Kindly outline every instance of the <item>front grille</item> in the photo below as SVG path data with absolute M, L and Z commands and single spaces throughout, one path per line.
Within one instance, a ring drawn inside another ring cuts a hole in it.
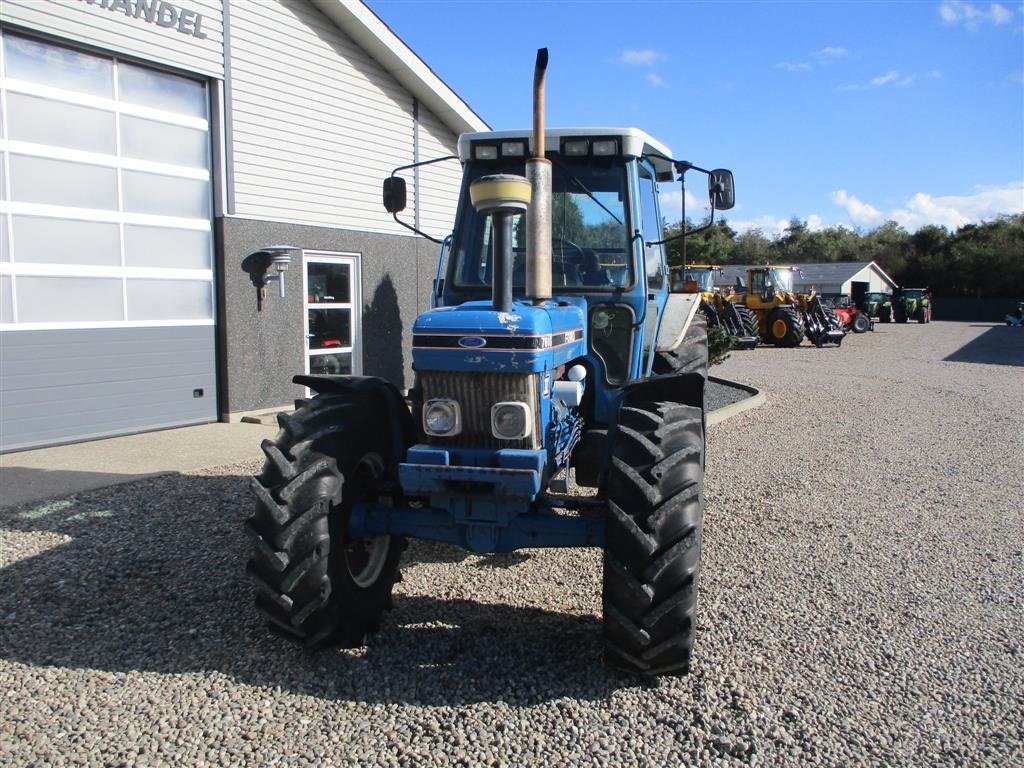
M 423 403 L 435 398 L 445 398 L 457 401 L 461 409 L 463 425 L 461 434 L 450 437 L 426 436 L 427 443 L 435 445 L 456 445 L 469 448 L 509 448 L 536 449 L 540 447 L 540 422 L 538 388 L 539 374 L 467 373 L 427 371 L 418 373 Z M 492 436 L 490 414 L 492 405 L 503 401 L 515 401 L 527 403 L 533 411 L 534 421 L 531 435 L 521 440 L 501 440 Z

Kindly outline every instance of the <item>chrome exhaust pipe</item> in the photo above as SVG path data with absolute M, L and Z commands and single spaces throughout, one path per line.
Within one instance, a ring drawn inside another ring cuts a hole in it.
M 526 176 L 532 188 L 532 200 L 526 215 L 526 296 L 537 305 L 552 297 L 552 264 L 551 243 L 552 221 L 551 201 L 552 195 L 552 166 L 545 156 L 545 81 L 548 58 L 547 48 L 538 49 L 536 60 L 533 91 L 534 102 L 533 129 L 533 156 L 526 161 Z

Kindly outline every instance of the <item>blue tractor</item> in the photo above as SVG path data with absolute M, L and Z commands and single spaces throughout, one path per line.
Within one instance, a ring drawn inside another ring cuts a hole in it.
M 705 432 L 703 398 L 707 366 L 706 330 L 697 295 L 670 294 L 656 184 L 693 169 L 707 174 L 712 212 L 733 207 L 733 175 L 673 161 L 668 149 L 638 129 L 543 130 L 544 51 L 537 57 L 534 130 L 465 134 L 457 145 L 464 176 L 454 232 L 443 248 L 433 308 L 416 318 L 411 341 L 416 380 L 407 400 L 390 382 L 371 377 L 296 376 L 317 394 L 279 417 L 281 432 L 263 445 L 267 463 L 253 483 L 256 511 L 247 524 L 254 546 L 248 569 L 257 586 L 257 605 L 273 626 L 308 646 L 361 646 L 390 606 L 402 552 L 409 537 L 448 542 L 476 553 L 502 553 L 528 547 L 603 547 L 603 632 L 606 664 L 637 675 L 686 674 L 694 642 L 701 539 Z M 385 207 L 396 216 L 404 208 L 405 182 L 394 174 L 384 185 Z M 571 492 L 575 485 L 596 489 L 590 496 Z

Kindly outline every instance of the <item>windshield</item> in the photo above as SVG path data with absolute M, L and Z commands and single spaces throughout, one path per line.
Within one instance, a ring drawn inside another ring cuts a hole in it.
M 687 268 L 684 273 L 684 283 L 695 282 L 699 290 L 703 292 L 712 292 L 714 289 L 714 277 L 712 268 Z
M 632 284 L 631 245 L 626 224 L 628 220 L 625 161 L 616 159 L 596 165 L 592 159 L 577 163 L 565 158 L 557 158 L 552 167 L 552 288 L 612 290 Z M 465 288 L 491 286 L 492 232 L 490 217 L 477 214 L 464 194 L 460 228 L 452 260 L 452 276 L 455 285 Z M 525 220 L 522 214 L 513 217 L 513 285 L 519 289 L 525 286 Z M 471 163 L 467 171 L 471 179 L 498 173 L 525 174 L 524 161 L 493 163 Z
M 924 291 L 920 289 L 904 289 L 903 293 L 903 297 L 909 299 L 918 299 L 923 298 Z
M 769 270 L 769 282 L 773 287 L 775 291 L 793 292 L 793 270 L 773 268 L 774 269 Z

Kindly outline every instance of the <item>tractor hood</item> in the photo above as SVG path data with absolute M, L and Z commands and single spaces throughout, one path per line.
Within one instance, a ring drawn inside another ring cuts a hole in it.
M 514 301 L 510 312 L 496 312 L 489 301 L 470 301 L 458 306 L 437 308 L 419 315 L 413 327 L 413 362 L 416 370 L 487 372 L 540 372 L 553 369 L 586 354 L 585 325 L 586 302 L 582 299 L 554 299 L 537 306 L 518 300 Z

